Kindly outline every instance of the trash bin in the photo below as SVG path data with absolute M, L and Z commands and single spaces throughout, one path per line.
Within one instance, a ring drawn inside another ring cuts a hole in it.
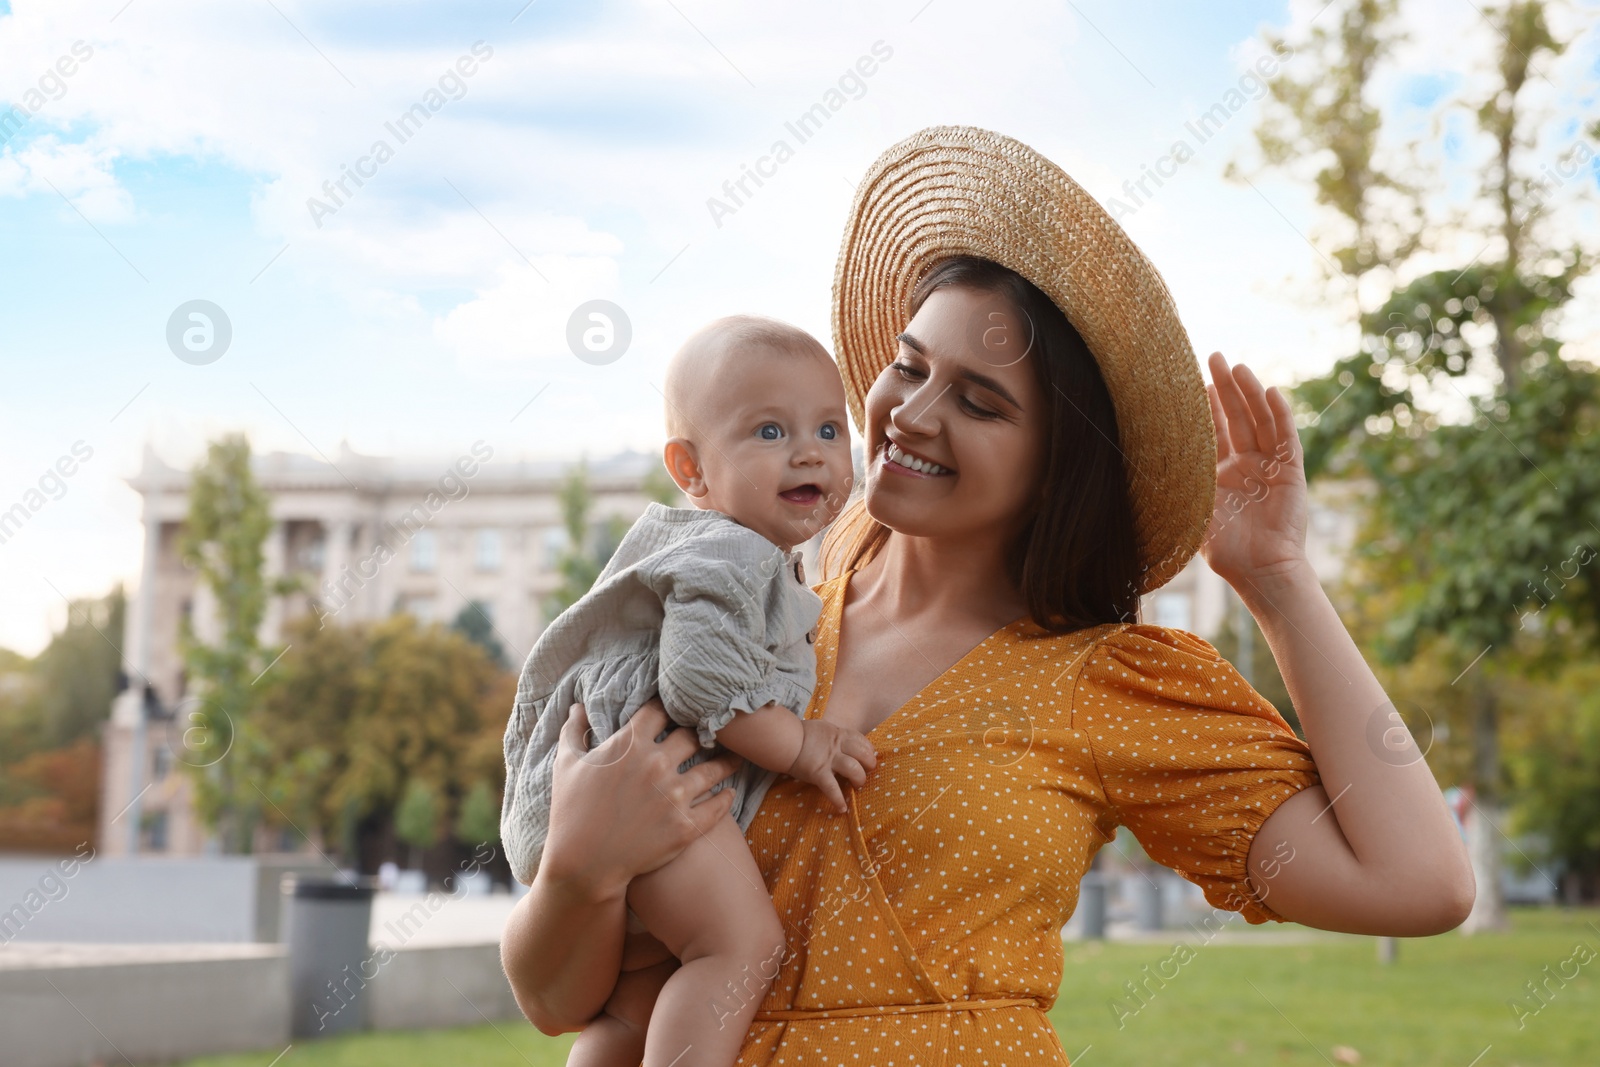
M 365 878 L 343 881 L 288 877 L 283 882 L 291 993 L 291 1032 L 294 1037 L 321 1037 L 365 1029 L 370 996 L 365 987 L 376 977 L 377 962 L 367 948 L 375 883 Z
M 1082 877 L 1080 884 L 1079 908 L 1083 914 L 1082 937 L 1086 939 L 1102 939 L 1106 937 L 1108 902 L 1108 886 L 1104 875 L 1094 870 L 1089 870 Z

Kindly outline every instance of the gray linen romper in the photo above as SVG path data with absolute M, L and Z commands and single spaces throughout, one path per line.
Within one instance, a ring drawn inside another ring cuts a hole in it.
M 702 748 L 679 767 L 683 770 L 728 750 L 715 742 L 715 733 L 740 711 L 754 711 L 775 700 L 803 717 L 815 684 L 815 632 L 822 600 L 806 585 L 798 551 L 787 552 L 719 511 L 673 508 L 654 502 L 631 528 L 588 593 L 549 624 L 525 660 L 504 741 L 506 780 L 501 820 L 501 838 L 514 877 L 531 885 L 548 832 L 554 763 L 559 734 L 573 702 L 583 702 L 592 733 L 590 749 L 616 733 L 649 698 L 659 695 L 671 721 L 656 741 L 679 726 L 695 728 Z M 733 817 L 745 831 L 777 774 L 746 760 L 741 769 L 713 789 L 734 788 Z M 642 928 L 630 912 L 630 929 Z

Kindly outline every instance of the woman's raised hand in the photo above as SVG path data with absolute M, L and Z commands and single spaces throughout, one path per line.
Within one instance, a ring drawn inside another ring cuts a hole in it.
M 1214 384 L 1207 387 L 1218 444 L 1217 491 L 1213 515 L 1201 551 L 1211 569 L 1237 587 L 1240 580 L 1270 579 L 1305 564 L 1307 498 L 1302 449 L 1289 402 L 1277 387 L 1267 390 L 1245 364 L 1231 368 L 1219 351 L 1208 358 Z
M 655 739 L 670 723 L 660 699 L 653 699 L 641 707 L 617 733 L 591 749 L 587 744 L 588 722 L 581 704 L 573 704 L 562 728 L 553 775 L 551 821 L 540 865 L 555 877 L 585 884 L 606 895 L 623 893 L 631 879 L 662 866 L 731 811 L 734 790 L 729 788 L 708 799 L 705 794 L 718 782 L 736 771 L 743 760 L 733 753 L 724 753 L 679 773 L 677 767 L 700 749 L 694 729 L 677 729 L 657 743 Z

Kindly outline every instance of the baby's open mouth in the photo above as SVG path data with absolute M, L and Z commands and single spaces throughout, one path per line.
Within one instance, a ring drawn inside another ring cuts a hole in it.
M 822 490 L 812 482 L 783 491 L 779 493 L 780 497 L 792 503 L 805 506 L 813 505 L 822 497 Z

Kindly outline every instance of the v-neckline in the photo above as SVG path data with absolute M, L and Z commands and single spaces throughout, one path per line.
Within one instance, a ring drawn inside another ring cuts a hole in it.
M 818 684 L 810 707 L 817 712 L 807 718 L 824 718 L 836 676 L 839 646 L 842 633 L 843 609 L 856 568 L 851 568 L 835 581 L 835 586 L 825 607 L 826 624 L 819 622 L 819 632 L 831 635 L 829 641 L 818 641 L 819 659 L 826 657 L 826 671 L 819 662 Z M 920 703 L 929 690 L 992 643 L 1015 628 L 1032 624 L 1031 617 L 1025 614 L 1000 627 L 973 646 L 888 715 L 863 734 L 869 738 L 882 733 L 889 724 L 902 718 L 908 709 Z

